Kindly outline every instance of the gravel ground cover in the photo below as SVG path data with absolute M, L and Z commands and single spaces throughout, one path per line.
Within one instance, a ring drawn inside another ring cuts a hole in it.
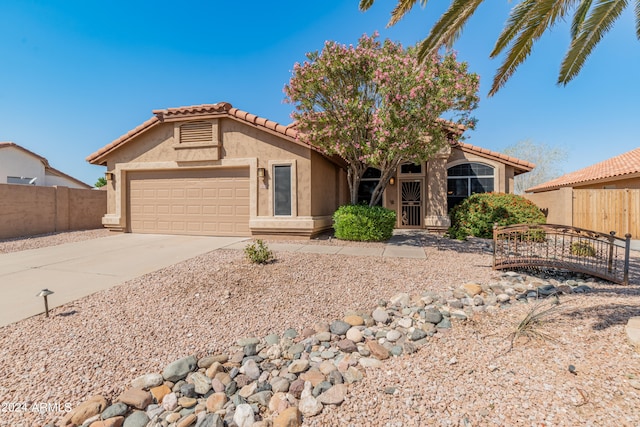
M 110 399 L 121 393 L 138 375 L 161 371 L 166 364 L 193 353 L 199 357 L 224 351 L 239 338 L 279 333 L 290 327 L 300 329 L 343 317 L 346 311 L 370 309 L 399 292 L 418 294 L 426 290 L 445 293 L 467 282 L 487 283 L 499 274 L 491 270 L 491 256 L 483 242 L 468 245 L 436 239 L 425 247 L 427 260 L 290 253 L 277 253 L 277 262 L 263 266 L 247 264 L 241 251 L 218 250 L 136 279 L 53 310 L 51 318 L 35 317 L 0 328 L 0 385 L 0 426 L 37 426 L 61 419 L 66 405 L 75 407 L 92 395 L 101 394 Z M 357 426 L 488 425 L 640 425 L 640 384 L 640 358 L 627 342 L 624 327 L 629 317 L 640 315 L 640 261 L 634 256 L 632 282 L 628 287 L 597 283 L 591 293 L 563 298 L 563 311 L 542 328 L 556 340 L 519 342 L 510 350 L 508 336 L 531 307 L 527 304 L 517 304 L 496 314 L 481 314 L 431 338 L 417 353 L 386 360 L 382 369 L 368 369 L 363 381 L 352 385 L 344 403 L 304 422 L 308 426 L 351 425 Z M 54 410 L 36 411 L 8 410 L 10 403 L 49 404 Z
M 76 242 L 102 237 L 108 236 L 110 231 L 102 228 L 96 229 L 75 231 L 45 234 L 27 237 L 22 237 L 0 240 L 0 253 L 4 253 L 17 252 L 26 250 L 58 245 L 67 243 Z

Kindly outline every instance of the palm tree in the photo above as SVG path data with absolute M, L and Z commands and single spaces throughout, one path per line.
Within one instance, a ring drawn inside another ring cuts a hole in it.
M 507 49 L 506 57 L 494 77 L 489 96 L 494 95 L 506 82 L 531 52 L 532 46 L 545 32 L 559 21 L 573 14 L 571 29 L 571 42 L 562 62 L 557 84 L 565 85 L 577 75 L 592 51 L 632 0 L 520 0 L 512 8 L 509 17 L 490 54 L 490 58 L 495 58 Z M 452 0 L 450 7 L 433 26 L 427 38 L 419 44 L 419 56 L 421 60 L 438 51 L 441 46 L 451 47 L 472 15 L 484 0 Z M 396 24 L 418 3 L 424 8 L 429 0 L 399 0 L 393 11 L 389 26 Z M 636 37 L 640 40 L 640 0 L 635 0 Z M 376 0 L 360 0 L 360 10 L 368 10 Z

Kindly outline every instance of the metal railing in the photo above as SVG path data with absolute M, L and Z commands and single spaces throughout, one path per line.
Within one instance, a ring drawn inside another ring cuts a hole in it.
M 494 226 L 493 234 L 494 248 L 493 269 L 500 269 L 538 267 L 548 267 L 568 270 L 587 274 L 620 284 L 628 285 L 629 269 L 630 234 L 625 235 L 624 239 L 615 236 L 615 231 L 608 234 L 563 225 L 545 224 L 518 224 L 509 226 Z

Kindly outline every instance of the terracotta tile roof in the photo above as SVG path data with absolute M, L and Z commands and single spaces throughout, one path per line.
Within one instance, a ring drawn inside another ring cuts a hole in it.
M 154 116 L 112 142 L 93 153 L 86 158 L 87 161 L 93 164 L 101 164 L 98 160 L 104 155 L 112 151 L 116 148 L 124 144 L 136 136 L 144 132 L 157 125 L 162 122 L 158 118 Z
M 159 124 L 168 121 L 178 120 L 186 118 L 211 117 L 227 117 L 247 123 L 263 130 L 283 136 L 296 143 L 309 147 L 309 145 L 301 142 L 297 139 L 298 132 L 293 125 L 284 126 L 276 122 L 263 118 L 233 107 L 230 103 L 225 102 L 221 102 L 216 104 L 207 104 L 164 109 L 158 110 L 153 110 L 154 117 L 151 118 L 86 158 L 87 161 L 94 164 L 102 164 L 104 155 L 123 145 L 135 137 L 145 132 Z
M 638 148 L 579 170 L 564 175 L 555 179 L 526 190 L 526 192 L 536 192 L 553 190 L 558 188 L 572 186 L 579 184 L 595 183 L 599 181 L 609 181 L 616 177 L 625 178 L 633 174 L 640 174 L 640 146 Z
M 104 164 L 104 156 L 139 135 L 163 122 L 202 117 L 226 117 L 246 123 L 260 129 L 286 138 L 291 141 L 322 153 L 318 148 L 302 142 L 297 137 L 299 132 L 295 122 L 286 126 L 267 119 L 233 107 L 230 103 L 222 102 L 214 104 L 206 104 L 165 109 L 153 110 L 154 116 L 134 129 L 125 134 L 86 158 L 87 161 L 93 164 Z M 517 174 L 533 170 L 534 164 L 519 159 L 461 142 L 453 143 L 463 150 L 506 163 L 516 167 Z M 442 118 L 442 121 L 452 133 L 460 134 L 465 131 L 463 126 L 454 125 Z
M 513 166 L 516 170 L 516 174 L 518 174 L 531 171 L 535 166 L 533 163 L 510 156 L 466 143 L 462 142 L 456 142 L 452 145 L 459 148 L 463 151 L 475 154 L 480 156 L 489 158 Z

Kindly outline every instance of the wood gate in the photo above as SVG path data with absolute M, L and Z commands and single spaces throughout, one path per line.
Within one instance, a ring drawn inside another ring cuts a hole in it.
M 573 211 L 572 226 L 593 230 L 616 230 L 619 235 L 630 234 L 635 238 L 640 238 L 640 190 L 636 189 L 573 189 Z

